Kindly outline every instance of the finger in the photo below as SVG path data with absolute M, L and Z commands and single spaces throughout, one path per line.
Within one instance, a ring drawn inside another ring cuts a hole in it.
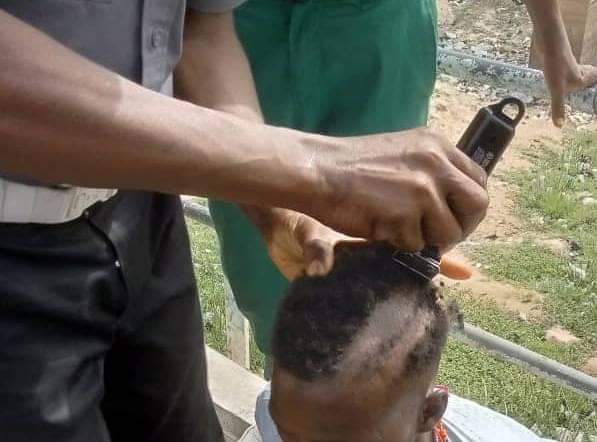
M 364 240 L 347 236 L 339 233 L 303 214 L 295 228 L 295 235 L 302 248 L 303 260 L 303 264 L 305 271 L 308 276 L 322 276 L 330 272 L 333 266 L 334 260 L 334 248 L 337 243 L 341 241 L 348 243 L 359 242 L 363 242 Z
M 391 224 L 381 224 L 377 226 L 374 235 L 374 239 L 380 241 L 387 241 L 394 245 L 399 250 L 407 252 L 415 252 L 421 250 L 426 246 L 421 226 L 421 217 L 411 213 L 409 217 L 399 220 Z
M 451 279 L 458 280 L 463 280 L 470 279 L 472 275 L 473 271 L 471 267 L 464 263 L 445 256 L 441 258 L 440 267 L 440 273 L 445 276 Z
M 484 169 L 467 156 L 466 154 L 457 148 L 450 147 L 445 149 L 446 154 L 450 162 L 461 172 L 471 179 L 481 187 L 486 188 L 487 182 L 487 175 Z
M 560 88 L 553 88 L 551 91 L 551 101 L 552 119 L 553 123 L 556 127 L 561 128 L 564 126 L 566 118 L 565 103 L 565 95 L 564 91 Z
M 459 171 L 453 171 L 451 175 L 444 181 L 444 190 L 447 203 L 454 217 L 462 229 L 462 238 L 466 238 L 469 234 L 473 232 L 478 225 L 485 217 L 489 203 L 489 198 L 486 189 L 478 185 L 478 183 Z
M 422 226 L 425 244 L 439 247 L 441 249 L 445 249 L 459 242 L 463 239 L 463 230 L 460 224 L 454 216 L 444 196 L 434 191 L 431 196 L 431 203 L 422 221 Z

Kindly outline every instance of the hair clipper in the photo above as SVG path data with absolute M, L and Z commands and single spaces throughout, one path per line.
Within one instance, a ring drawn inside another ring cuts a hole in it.
M 515 130 L 525 114 L 525 104 L 520 100 L 513 97 L 508 97 L 496 104 L 490 105 L 481 109 L 467 129 L 458 143 L 457 147 L 485 170 L 488 176 L 492 173 L 499 160 L 515 135 Z M 421 251 L 414 253 L 396 251 L 393 256 L 393 260 L 424 278 L 430 280 L 439 274 L 441 258 L 438 247 L 428 246 Z M 506 107 L 511 105 L 517 108 L 517 112 L 514 118 L 509 117 L 504 111 Z

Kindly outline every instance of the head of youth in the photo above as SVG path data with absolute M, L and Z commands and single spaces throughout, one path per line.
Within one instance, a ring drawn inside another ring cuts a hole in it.
M 436 286 L 406 269 L 392 259 L 394 251 L 389 245 L 378 244 L 337 250 L 335 267 L 326 277 L 300 278 L 293 283 L 279 310 L 273 341 L 274 370 L 272 380 L 270 411 L 284 442 L 425 442 L 434 440 L 436 427 L 447 407 L 448 393 L 433 387 L 449 328 L 448 311 Z

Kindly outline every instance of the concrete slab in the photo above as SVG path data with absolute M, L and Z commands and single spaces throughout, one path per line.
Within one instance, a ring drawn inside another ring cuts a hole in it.
M 208 383 L 220 421 L 224 429 L 227 441 L 236 442 L 250 426 L 254 424 L 255 400 L 265 385 L 265 381 L 207 346 L 206 352 L 208 367 Z

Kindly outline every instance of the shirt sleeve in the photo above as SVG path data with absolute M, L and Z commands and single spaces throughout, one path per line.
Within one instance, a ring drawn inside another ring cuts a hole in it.
M 200 12 L 211 13 L 220 13 L 227 12 L 232 10 L 246 1 L 247 0 L 188 0 L 187 4 L 191 8 L 195 10 Z

